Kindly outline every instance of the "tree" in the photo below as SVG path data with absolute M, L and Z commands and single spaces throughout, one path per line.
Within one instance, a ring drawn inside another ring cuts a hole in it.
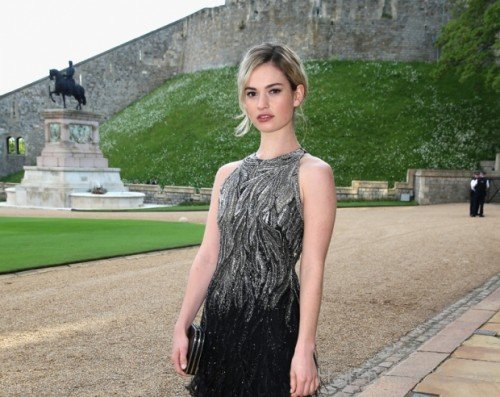
M 489 90 L 500 93 L 500 0 L 452 0 L 453 18 L 445 25 L 436 42 L 441 51 L 440 57 L 437 63 L 436 72 L 438 76 L 451 72 L 457 74 L 461 82 L 471 79 L 478 81 Z

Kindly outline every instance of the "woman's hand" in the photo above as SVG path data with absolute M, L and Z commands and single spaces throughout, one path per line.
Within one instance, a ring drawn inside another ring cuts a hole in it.
M 318 388 L 319 386 L 319 378 L 317 369 L 312 352 L 298 352 L 296 351 L 292 359 L 290 373 L 290 393 L 291 397 L 311 396 Z
M 176 325 L 174 329 L 173 338 L 171 360 L 176 372 L 180 375 L 187 376 L 187 375 L 184 371 L 187 365 L 187 359 L 188 341 L 187 332 L 185 328 Z

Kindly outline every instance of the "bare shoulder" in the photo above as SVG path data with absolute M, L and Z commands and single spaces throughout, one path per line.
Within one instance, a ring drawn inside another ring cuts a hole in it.
M 221 166 L 218 170 L 216 176 L 216 180 L 220 183 L 218 184 L 222 184 L 225 179 L 236 169 L 240 166 L 243 160 L 239 160 L 233 162 L 227 163 Z
M 228 175 L 237 168 L 239 167 L 243 160 L 240 160 L 228 163 L 227 163 L 223 165 L 219 168 L 218 173 L 220 173 L 221 176 L 226 176 Z
M 325 198 L 329 200 L 335 200 L 335 185 L 333 171 L 330 165 L 323 160 L 307 153 L 301 158 L 299 172 L 299 182 L 300 198 L 303 203 L 308 202 L 315 202 L 316 199 L 321 198 Z
M 303 178 L 310 181 L 313 180 L 317 181 L 325 178 L 330 179 L 333 173 L 331 166 L 323 160 L 308 153 L 303 155 L 300 161 L 300 174 L 306 178 Z

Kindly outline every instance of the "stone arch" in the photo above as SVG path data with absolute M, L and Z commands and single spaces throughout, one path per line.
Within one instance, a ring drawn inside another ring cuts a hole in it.
M 24 138 L 22 137 L 8 136 L 6 140 L 6 144 L 7 152 L 8 155 L 26 155 L 26 142 Z
M 16 141 L 16 151 L 18 155 L 26 155 L 26 142 L 24 138 L 22 137 L 18 137 Z
M 12 155 L 17 153 L 17 145 L 16 138 L 12 136 L 8 136 L 6 140 L 7 148 L 7 154 Z

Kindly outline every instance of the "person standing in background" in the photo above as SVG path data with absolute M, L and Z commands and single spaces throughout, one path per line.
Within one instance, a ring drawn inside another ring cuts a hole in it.
M 474 217 L 477 216 L 477 195 L 475 189 L 475 187 L 477 183 L 477 177 L 478 179 L 480 173 L 478 171 L 474 172 L 473 176 L 470 182 L 469 197 L 470 195 L 470 217 Z
M 476 202 L 476 208 L 475 215 L 478 215 L 480 217 L 484 217 L 484 205 L 489 187 L 489 181 L 485 178 L 485 174 L 482 172 L 480 172 L 479 176 L 476 180 L 475 186 Z

